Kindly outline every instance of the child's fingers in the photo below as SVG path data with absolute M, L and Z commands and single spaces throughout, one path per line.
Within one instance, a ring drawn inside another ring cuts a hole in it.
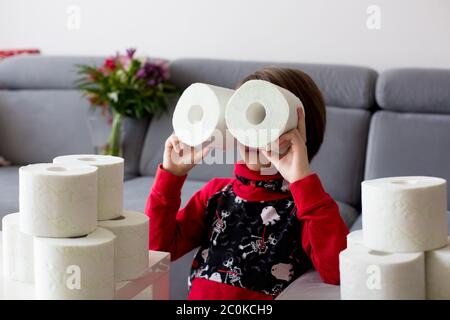
M 192 164 L 194 163 L 195 153 L 196 152 L 195 148 L 188 145 L 182 142 L 180 142 L 179 145 L 181 149 L 182 155 L 183 159 L 184 157 L 185 164 Z
M 212 150 L 213 146 L 210 144 L 208 144 L 208 145 L 202 148 L 202 153 L 201 151 L 202 157 L 204 157 Z
M 276 153 L 280 154 L 281 153 L 285 153 L 291 144 L 290 137 L 290 135 L 287 136 L 283 135 L 278 139 L 267 145 L 265 149 L 266 152 L 271 152 L 272 154 Z
M 165 147 L 167 148 L 172 147 L 172 145 L 173 135 L 171 135 L 166 139 L 165 143 Z
M 181 150 L 179 145 L 180 143 L 178 137 L 174 134 L 172 134 L 166 141 L 166 148 L 171 149 L 173 149 L 176 153 L 180 153 Z
M 286 142 L 288 142 L 293 150 L 296 150 L 306 144 L 306 142 L 297 128 L 286 133 L 279 138 L 279 142 L 280 144 Z
M 306 141 L 307 136 L 306 133 L 306 129 L 305 116 L 303 108 L 299 108 L 301 107 L 297 108 L 298 120 L 298 124 L 297 128 L 300 134 L 300 135 L 306 144 L 307 139 Z
M 297 129 L 292 129 L 294 130 L 289 131 L 281 136 L 280 137 L 277 141 L 279 145 L 282 144 L 288 143 L 291 144 L 295 143 L 298 139 L 299 135 L 299 133 Z
M 208 145 L 199 150 L 195 153 L 194 162 L 194 163 L 198 163 L 199 162 L 204 158 L 205 158 L 212 148 L 212 146 L 210 145 Z
M 279 162 L 279 154 L 269 151 L 267 151 L 263 149 L 262 148 L 260 152 L 274 165 L 274 166 L 278 168 Z
M 180 153 L 182 149 L 182 147 L 181 143 L 178 138 L 179 137 L 174 136 L 172 141 L 175 152 Z
M 190 164 L 194 164 L 196 163 L 196 159 L 197 151 L 195 147 L 189 147 L 190 157 L 190 162 L 191 160 Z
M 165 143 L 164 155 L 165 159 L 167 159 L 173 161 L 174 155 L 173 153 L 176 152 L 174 148 L 173 137 L 171 136 L 169 137 L 168 137 Z
M 282 141 L 279 145 L 278 149 L 279 148 L 278 152 L 280 156 L 286 155 L 289 151 L 290 147 L 291 147 L 292 143 L 288 141 Z
M 212 144 L 214 141 L 214 137 L 211 138 L 203 143 L 202 144 L 201 146 L 193 147 L 192 151 L 194 155 L 193 159 L 194 163 L 197 163 L 205 157 L 213 147 L 212 148 Z
M 193 147 L 184 143 L 180 141 L 179 142 L 179 146 L 182 152 L 185 153 L 189 153 L 190 151 L 191 155 L 194 151 L 195 153 L 195 147 Z

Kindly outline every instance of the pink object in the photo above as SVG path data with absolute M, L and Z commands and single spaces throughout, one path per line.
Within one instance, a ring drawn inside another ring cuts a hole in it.
M 10 49 L 8 50 L 0 50 L 0 61 L 8 57 L 9 57 L 22 54 L 40 54 L 40 50 L 38 49 Z

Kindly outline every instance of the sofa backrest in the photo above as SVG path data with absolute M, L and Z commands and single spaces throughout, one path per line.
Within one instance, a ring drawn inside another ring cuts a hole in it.
M 378 112 L 372 117 L 369 134 L 365 175 L 365 179 L 371 179 L 390 176 L 419 175 L 436 176 L 444 178 L 450 181 L 450 70 L 416 69 L 394 69 L 381 73 L 376 88 L 376 99 L 382 110 Z M 450 206 L 450 192 L 447 199 Z
M 87 101 L 75 87 L 74 82 L 78 77 L 76 69 L 76 64 L 90 64 L 99 65 L 103 58 L 32 56 L 19 56 L 6 59 L 0 63 L 0 155 L 17 165 L 41 162 L 50 162 L 56 156 L 64 154 L 85 153 L 93 153 L 93 148 L 88 126 L 89 107 Z M 139 121 L 126 119 L 124 125 L 123 150 L 126 161 L 126 176 L 137 175 L 141 149 L 148 124 L 148 119 Z
M 183 89 L 195 82 L 202 82 L 230 88 L 234 88 L 243 77 L 265 66 L 281 66 L 297 68 L 306 72 L 314 79 L 324 95 L 328 109 L 327 129 L 324 142 L 318 155 L 313 159 L 312 166 L 319 174 L 328 192 L 336 199 L 352 205 L 359 205 L 360 183 L 363 177 L 366 142 L 370 116 L 370 110 L 374 103 L 374 91 L 377 74 L 373 70 L 361 67 L 329 65 L 285 63 L 237 61 L 198 59 L 182 59 L 171 62 L 171 79 L 179 88 Z M 173 132 L 170 113 L 158 119 L 153 119 L 149 126 L 141 158 L 140 171 L 142 175 L 154 175 L 158 164 L 162 161 L 164 139 Z M 190 178 L 205 181 L 215 177 L 224 177 L 231 176 L 233 171 L 233 165 L 202 165 L 196 167 L 190 174 Z M 175 99 L 172 104 L 176 104 Z

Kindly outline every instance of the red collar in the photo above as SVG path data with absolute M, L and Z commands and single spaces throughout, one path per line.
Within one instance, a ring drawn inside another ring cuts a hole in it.
M 242 162 L 237 162 L 235 165 L 234 174 L 245 178 L 251 180 L 263 181 L 266 180 L 274 180 L 283 179 L 281 175 L 279 173 L 272 175 L 261 175 L 259 171 L 255 171 L 251 170 Z
M 233 186 L 233 190 L 236 194 L 238 196 L 248 201 L 269 201 L 281 199 L 291 196 L 290 193 L 274 192 L 261 187 L 257 187 L 253 184 L 244 184 L 240 181 L 238 179 L 234 179 Z M 257 171 L 250 170 L 244 163 L 239 162 L 235 164 L 235 168 L 234 171 L 235 175 L 241 176 L 247 179 L 257 181 L 270 180 L 274 180 L 283 179 L 281 175 L 278 173 L 274 175 L 262 175 Z

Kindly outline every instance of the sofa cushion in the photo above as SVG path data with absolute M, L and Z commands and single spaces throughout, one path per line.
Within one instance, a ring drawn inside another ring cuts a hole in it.
M 12 213 L 18 212 L 19 208 L 19 204 L 18 200 L 19 196 L 18 183 L 18 167 L 14 166 L 8 166 L 6 167 L 0 167 L 0 220 L 6 215 Z M 0 228 L 1 226 L 1 220 L 0 222 Z
M 436 176 L 450 181 L 450 115 L 426 114 L 398 113 L 386 111 L 376 112 L 372 118 L 368 141 L 365 179 L 372 179 L 393 176 L 408 176 L 415 175 Z M 448 190 L 448 203 L 450 206 L 450 189 Z
M 0 65 L 0 89 L 75 89 L 74 83 L 79 77 L 76 66 L 78 64 L 98 65 L 102 64 L 104 58 L 100 57 L 52 56 L 38 56 L 25 55 L 4 59 Z
M 376 99 L 381 108 L 398 111 L 405 112 L 436 113 L 450 113 L 450 69 L 394 69 L 383 72 L 378 79 L 376 87 Z
M 347 109 L 327 107 L 327 123 L 324 141 L 318 153 L 311 163 L 311 168 L 318 173 L 324 185 L 327 192 L 336 200 L 341 201 L 358 208 L 360 201 L 360 184 L 363 178 L 366 147 L 370 118 L 370 111 L 363 110 Z
M 83 153 L 94 153 L 88 127 L 88 122 L 89 107 L 87 101 L 82 97 L 80 91 L 74 90 L 0 90 L 0 135 L 2 139 L 0 146 L 0 154 L 13 163 L 17 165 L 42 162 L 51 162 L 53 158 L 59 155 Z M 148 124 L 148 119 L 138 120 L 126 118 L 124 122 L 123 147 L 125 161 L 125 171 L 127 178 L 137 174 L 142 146 Z
M 281 66 L 301 69 L 311 76 L 321 90 L 325 98 L 327 104 L 347 108 L 369 108 L 373 106 L 374 102 L 374 91 L 377 75 L 375 71 L 371 69 L 362 67 L 337 65 L 310 64 L 269 62 L 236 61 L 224 60 L 202 59 L 182 59 L 171 62 L 171 76 L 173 81 L 181 88 L 185 88 L 195 82 L 202 82 L 230 88 L 235 88 L 239 81 L 249 74 L 265 66 Z
M 338 206 L 341 217 L 348 228 L 352 226 L 359 216 L 359 211 L 353 207 L 345 203 L 338 201 L 337 202 Z
M 142 212 L 144 211 L 146 202 L 154 180 L 154 177 L 138 177 L 125 181 L 124 186 L 124 208 L 130 210 L 134 210 Z M 183 186 L 181 199 L 182 201 L 181 205 L 184 206 L 191 196 L 205 185 L 205 182 L 201 181 L 187 180 L 186 181 Z

